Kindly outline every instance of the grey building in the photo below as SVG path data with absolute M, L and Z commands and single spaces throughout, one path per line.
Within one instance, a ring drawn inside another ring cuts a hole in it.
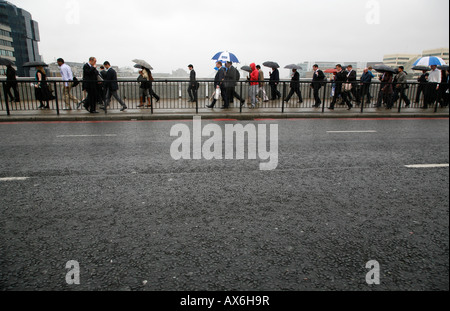
M 15 62 L 16 60 L 14 56 L 13 39 L 12 40 L 11 28 L 7 26 L 0 23 L 0 57 L 11 60 L 11 61 Z M 0 75 L 6 75 L 6 67 L 4 66 L 0 66 Z
M 17 7 L 13 4 L 3 0 L 0 0 L 0 23 L 7 26 L 11 29 L 11 36 L 13 40 L 12 45 L 14 49 L 14 55 L 18 76 L 29 76 L 33 74 L 34 70 L 30 71 L 30 69 L 21 67 L 23 64 L 30 61 L 41 61 L 41 57 L 39 53 L 38 43 L 40 40 L 38 23 L 32 19 L 32 17 L 30 13 L 22 9 Z

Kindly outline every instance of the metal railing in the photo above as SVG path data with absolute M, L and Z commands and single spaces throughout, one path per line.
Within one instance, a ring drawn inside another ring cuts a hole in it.
M 212 101 L 212 96 L 215 90 L 213 80 L 198 80 L 199 86 L 197 93 L 197 101 L 189 102 L 188 88 L 191 82 L 184 80 L 157 80 L 152 83 L 153 96 L 148 99 L 144 98 L 144 108 L 139 108 L 142 102 L 140 84 L 135 80 L 119 80 L 119 94 L 129 110 L 141 109 L 150 113 L 165 113 L 183 110 L 199 113 Z M 264 81 L 264 85 L 258 93 L 258 103 L 255 109 L 266 109 L 272 112 L 297 112 L 307 109 L 314 109 L 325 112 L 332 102 L 334 82 L 323 82 L 319 92 L 321 104 L 317 109 L 311 81 L 299 81 L 298 85 L 302 95 L 302 103 L 295 93 L 289 102 L 285 101 L 291 89 L 291 81 L 280 81 L 276 89 L 283 95 L 273 101 L 269 81 Z M 404 108 L 419 108 L 427 106 L 437 112 L 439 107 L 448 107 L 449 100 L 448 83 L 441 84 L 439 90 L 431 89 L 431 84 L 424 85 L 416 82 L 403 84 L 405 95 L 411 102 L 409 106 L 401 97 L 393 103 L 392 109 L 396 109 L 400 114 Z M 28 111 L 39 110 L 41 103 L 36 99 L 34 86 L 37 81 L 31 80 L 12 81 L 18 85 L 16 91 L 11 85 L 11 81 L 0 81 L 2 85 L 0 100 L 0 111 L 6 111 L 8 116 L 17 111 Z M 378 104 L 382 107 L 387 104 L 384 100 L 392 98 L 380 91 L 383 85 L 377 81 L 366 85 L 358 81 L 352 84 L 352 90 L 344 95 L 351 98 L 354 110 L 359 110 L 362 114 L 366 109 L 375 108 Z M 48 84 L 54 97 L 49 103 L 48 110 L 55 111 L 58 115 L 66 106 L 66 101 L 64 97 L 64 81 L 48 80 Z M 250 85 L 248 81 L 238 81 L 235 90 L 240 96 L 246 100 L 246 104 L 241 107 L 240 102 L 236 100 L 230 104 L 230 109 L 238 110 L 242 113 L 248 108 L 251 100 L 249 89 Z M 69 100 L 70 107 L 75 111 L 80 102 L 86 98 L 87 93 L 82 90 L 83 81 L 78 86 L 71 89 L 71 94 L 77 99 Z M 105 113 L 109 110 L 119 110 L 122 106 L 113 98 Z M 336 103 L 336 109 L 347 107 L 341 96 Z M 11 102 L 11 98 L 17 95 L 21 100 L 17 102 Z M 269 101 L 265 101 L 262 95 L 264 89 Z M 220 100 L 215 108 L 220 108 L 224 102 Z M 80 111 L 85 110 L 81 104 Z M 370 92 L 363 92 L 363 88 Z M 103 105 L 100 100 L 99 105 Z

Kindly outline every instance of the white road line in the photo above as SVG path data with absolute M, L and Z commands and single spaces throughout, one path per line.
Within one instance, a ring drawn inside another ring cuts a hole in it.
M 407 165 L 404 167 L 411 168 L 444 168 L 449 167 L 449 164 L 420 164 L 418 165 Z
M 119 135 L 113 134 L 108 134 L 104 135 L 58 135 L 57 138 L 69 138 L 86 137 L 116 137 Z
M 371 130 L 369 131 L 327 131 L 327 133 L 377 133 L 377 131 Z
M 0 182 L 19 181 L 24 181 L 30 178 L 28 177 L 8 177 L 6 178 L 0 178 Z

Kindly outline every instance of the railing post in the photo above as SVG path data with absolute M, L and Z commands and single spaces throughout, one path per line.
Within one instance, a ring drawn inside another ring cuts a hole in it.
M 6 92 L 6 82 L 2 82 L 3 90 L 6 106 L 7 115 L 10 116 L 9 100 Z
M 322 113 L 325 113 L 325 109 L 327 94 L 328 83 L 327 81 L 324 85 L 324 96 L 322 106 Z
M 57 87 L 57 83 L 55 80 L 54 84 L 55 96 L 56 108 L 58 117 L 60 114 L 59 108 L 58 95 Z
M 243 93 L 243 83 L 244 82 L 240 81 L 240 95 L 242 99 Z M 243 106 L 244 105 L 240 104 L 240 113 L 242 113 Z
M 282 113 L 286 112 L 285 111 L 285 106 L 286 90 L 286 82 L 283 82 L 283 91 L 282 106 Z
M 365 97 L 368 89 L 365 89 L 371 86 L 368 84 L 362 83 L 360 90 L 360 94 L 361 94 L 362 92 L 362 96 L 360 95 L 361 112 L 362 115 L 364 113 L 364 109 Z
M 434 114 L 435 113 L 439 112 L 438 111 L 439 101 L 439 96 L 440 88 L 439 90 L 435 90 L 437 93 L 435 104 Z M 439 88 L 443 86 L 439 85 Z

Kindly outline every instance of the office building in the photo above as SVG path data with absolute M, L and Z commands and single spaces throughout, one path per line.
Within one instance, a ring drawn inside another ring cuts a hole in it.
M 4 25 L 0 23 L 0 57 L 11 60 L 11 61 L 15 62 L 16 60 L 14 56 L 13 37 L 12 39 L 11 28 L 8 26 Z M 6 73 L 6 67 L 4 66 L 0 66 L 0 75 L 5 75 Z

